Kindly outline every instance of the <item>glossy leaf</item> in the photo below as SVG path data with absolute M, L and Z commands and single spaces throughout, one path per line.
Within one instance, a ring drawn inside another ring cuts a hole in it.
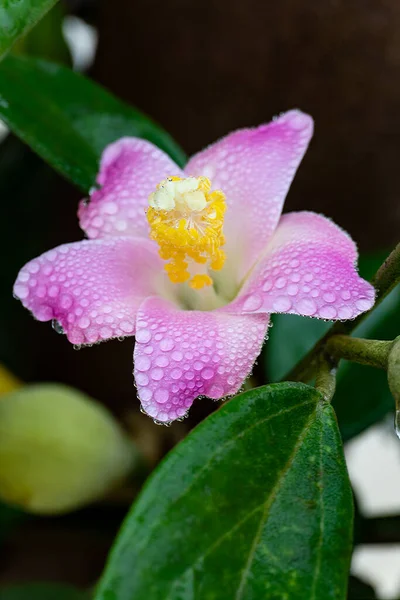
M 89 600 L 89 595 L 85 592 L 76 589 L 70 586 L 50 583 L 35 583 L 31 584 L 11 585 L 0 589 L 0 600 Z
M 138 136 L 149 140 L 167 152 L 181 165 L 184 161 L 184 155 L 172 138 L 159 126 L 139 111 L 123 103 L 95 83 L 65 67 L 37 59 L 8 56 L 0 65 L 0 116 L 15 133 L 52 166 L 87 192 L 94 185 L 101 152 L 107 144 L 123 136 Z
M 385 372 L 364 366 L 342 361 L 338 372 L 336 393 L 333 402 L 342 436 L 345 441 L 350 439 L 383 417 L 393 408 L 393 399 L 390 393 Z M 266 347 L 266 367 L 269 377 L 274 381 L 281 379 L 313 346 L 331 325 L 322 321 L 289 315 L 275 315 L 270 337 Z M 353 332 L 355 336 L 373 339 L 392 339 L 400 333 L 400 290 L 399 285 Z M 375 256 L 360 258 L 360 274 L 369 280 L 388 254 L 381 253 Z
M 169 454 L 150 479 L 125 522 L 95 596 L 95 600 L 233 600 L 271 599 L 304 600 L 305 596 L 315 600 L 345 600 L 351 548 L 352 500 L 340 439 L 333 410 L 314 389 L 303 384 L 284 383 L 255 389 L 233 399 L 205 420 Z
M 46 13 L 52 6 L 56 4 L 57 0 L 17 0 L 2 0 L 0 8 L 0 58 L 8 51 L 15 41 L 30 30 Z

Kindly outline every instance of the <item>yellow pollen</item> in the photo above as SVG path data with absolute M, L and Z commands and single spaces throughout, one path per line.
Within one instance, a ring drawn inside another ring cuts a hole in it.
M 147 219 L 150 226 L 150 237 L 158 243 L 160 257 L 168 262 L 164 267 L 172 283 L 182 283 L 187 281 L 192 288 L 197 290 L 213 284 L 212 278 L 207 274 L 207 269 L 220 270 L 225 263 L 225 254 L 221 248 L 225 242 L 223 231 L 224 214 L 226 209 L 225 196 L 220 190 L 211 191 L 211 181 L 205 177 L 190 177 L 186 178 L 170 177 L 161 182 L 148 199 Z M 195 274 L 191 276 L 190 267 L 193 263 L 204 266 L 195 268 Z

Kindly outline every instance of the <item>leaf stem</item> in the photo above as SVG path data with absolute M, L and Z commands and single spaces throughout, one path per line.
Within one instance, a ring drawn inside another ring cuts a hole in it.
M 370 311 L 361 315 L 352 321 L 340 322 L 335 323 L 307 354 L 283 379 L 284 380 L 308 382 L 315 377 L 318 368 L 320 355 L 324 350 L 328 340 L 335 335 L 350 333 L 372 312 Z M 384 262 L 373 277 L 371 282 L 374 286 L 376 290 L 376 301 L 374 307 L 375 309 L 380 303 L 400 281 L 400 242 Z
M 331 401 L 334 395 L 336 387 L 336 380 L 337 362 L 331 360 L 331 356 L 323 355 L 322 354 L 316 376 L 315 387 L 324 397 L 327 402 Z
M 376 368 L 387 369 L 389 355 L 394 342 L 390 341 L 384 341 L 355 338 L 345 335 L 334 335 L 327 340 L 325 348 L 329 355 L 338 360 L 343 359 L 362 364 L 372 366 Z

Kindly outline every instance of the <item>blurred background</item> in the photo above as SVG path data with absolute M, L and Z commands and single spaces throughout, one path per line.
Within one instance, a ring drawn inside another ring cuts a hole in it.
M 70 0 L 57 5 L 14 50 L 73 66 L 161 123 L 189 155 L 235 128 L 264 123 L 280 112 L 297 106 L 315 117 L 315 136 L 288 196 L 284 212 L 303 209 L 324 213 L 353 235 L 363 256 L 362 270 L 367 276 L 399 239 L 400 221 L 400 172 L 398 165 L 400 142 L 400 4 L 395 0 L 326 0 L 282 0 L 277 4 L 253 0 L 118 0 L 111 2 L 92 0 Z M 81 193 L 58 175 L 3 127 L 0 147 L 1 245 L 3 272 L 0 285 L 0 362 L 25 382 L 52 381 L 70 384 L 106 404 L 131 435 L 150 469 L 197 422 L 216 407 L 205 400 L 194 405 L 189 419 L 168 429 L 158 427 L 139 412 L 132 380 L 133 339 L 75 351 L 63 336 L 57 335 L 48 324 L 38 323 L 11 297 L 12 284 L 20 267 L 31 258 L 60 243 L 82 239 L 75 214 Z M 394 433 L 391 413 L 393 406 L 384 377 L 376 375 L 371 388 L 367 367 L 348 372 L 346 364 L 342 381 L 363 380 L 364 389 L 356 386 L 345 393 L 338 389 L 337 410 L 344 439 L 349 441 L 346 454 L 360 512 L 356 522 L 356 550 L 353 563 L 354 574 L 374 586 L 379 598 L 400 598 L 400 477 L 400 444 Z M 132 484 L 106 501 L 64 517 L 22 518 L 24 526 L 14 525 L 0 547 L 0 582 L 42 580 L 65 581 L 88 587 L 99 577 L 109 545 L 137 488 Z M 321 333 L 327 324 L 289 319 L 277 320 L 271 335 L 271 348 L 259 363 L 257 374 L 263 381 L 278 379 Z M 392 298 L 366 335 L 392 338 L 399 334 L 400 306 L 398 294 Z M 287 340 L 281 357 L 274 352 L 281 334 Z M 370 589 L 361 585 L 358 598 L 374 598 Z

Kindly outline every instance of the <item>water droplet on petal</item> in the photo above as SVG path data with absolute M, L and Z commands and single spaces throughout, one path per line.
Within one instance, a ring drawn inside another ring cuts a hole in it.
M 369 300 L 365 299 L 360 299 L 356 301 L 356 305 L 357 309 L 363 312 L 367 310 L 371 307 L 371 303 Z
M 158 388 L 155 392 L 154 397 L 157 402 L 162 404 L 168 401 L 169 397 L 169 392 L 167 389 L 163 388 Z
M 213 378 L 214 376 L 214 371 L 210 368 L 206 367 L 208 368 L 203 369 L 202 373 L 201 374 L 204 379 L 209 380 Z
M 280 296 L 275 299 L 273 303 L 273 310 L 278 312 L 286 312 L 290 310 L 292 306 L 292 303 L 290 299 L 284 296 Z
M 320 308 L 319 313 L 319 314 L 321 318 L 330 320 L 335 318 L 337 316 L 337 312 L 335 308 L 333 306 L 325 305 Z
M 64 334 L 65 332 L 61 324 L 57 320 L 53 319 L 51 325 L 55 332 L 59 334 Z
M 307 298 L 302 298 L 304 299 L 300 299 L 296 305 L 296 307 L 299 313 L 306 316 L 311 316 L 315 314 L 317 309 L 317 306 L 313 299 Z
M 136 341 L 140 343 L 145 343 L 149 342 L 151 338 L 151 334 L 150 330 L 146 329 L 142 328 L 144 329 L 138 329 L 136 333 Z
M 169 351 L 173 349 L 175 345 L 173 340 L 171 338 L 165 337 L 167 338 L 163 338 L 160 342 L 160 349 L 163 351 Z
M 163 378 L 164 374 L 164 370 L 158 367 L 155 367 L 151 372 L 150 374 L 152 379 L 155 381 L 159 381 Z
M 257 294 L 252 294 L 248 296 L 247 297 L 243 305 L 243 310 L 248 311 L 253 311 L 257 310 L 262 306 L 263 302 L 263 300 L 261 296 Z
M 398 438 L 400 439 L 400 410 L 396 410 L 395 419 L 395 431 Z
M 324 301 L 328 303 L 332 303 L 335 302 L 336 298 L 336 296 L 335 294 L 331 292 L 326 292 L 328 293 L 324 293 L 323 297 Z
M 137 370 L 140 371 L 144 372 L 149 370 L 151 365 L 151 363 L 150 359 L 146 356 L 140 356 L 136 358 L 136 360 L 135 365 Z

